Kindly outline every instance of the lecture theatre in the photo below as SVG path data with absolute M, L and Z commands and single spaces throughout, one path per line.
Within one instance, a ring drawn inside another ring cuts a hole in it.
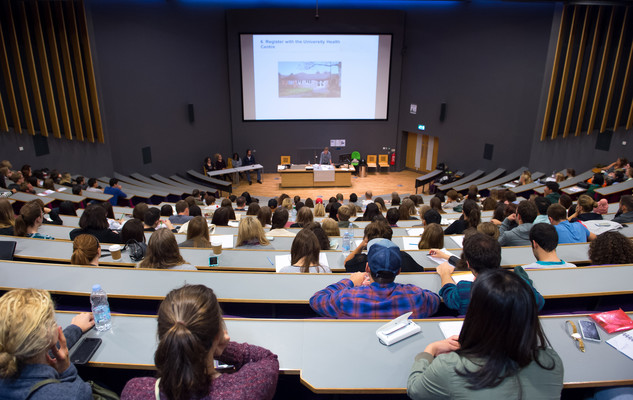
M 633 5 L 632 1 L 521 0 L 5 0 L 0 9 L 0 321 L 25 321 L 0 327 L 0 398 L 57 398 L 61 394 L 90 398 L 90 380 L 126 399 L 159 398 L 326 399 L 487 398 L 588 398 L 633 398 L 633 225 L 633 156 L 629 134 L 633 133 Z M 108 294 L 112 328 L 99 332 L 92 324 L 91 290 L 98 283 Z M 473 342 L 492 323 L 509 336 L 526 335 L 530 340 Z M 456 372 L 451 363 L 474 366 L 473 358 L 489 360 L 480 374 Z M 67 330 L 37 329 L 26 320 L 46 320 Z M 101 341 L 82 361 L 78 350 L 95 337 Z M 24 357 L 38 333 L 47 346 Z M 496 313 L 481 312 L 493 301 L 501 302 Z M 390 321 L 411 310 L 412 320 Z M 172 347 L 187 335 L 190 346 Z M 511 377 L 494 370 L 503 362 Z M 32 328 L 29 339 L 15 333 Z M 495 296 L 505 290 L 517 296 Z

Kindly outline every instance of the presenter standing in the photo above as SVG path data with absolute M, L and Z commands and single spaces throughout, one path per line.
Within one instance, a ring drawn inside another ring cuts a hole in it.
M 256 162 L 251 150 L 247 149 L 245 157 L 243 159 L 242 164 L 245 166 L 252 165 L 256 164 Z M 246 170 L 247 179 L 249 183 L 249 185 L 252 185 L 251 175 L 251 171 L 249 169 L 247 172 Z M 257 174 L 257 182 L 261 184 L 261 171 L 262 170 L 258 169 L 256 170 Z
M 332 165 L 332 156 L 330 152 L 329 151 L 328 147 L 325 147 L 320 156 L 320 164 Z

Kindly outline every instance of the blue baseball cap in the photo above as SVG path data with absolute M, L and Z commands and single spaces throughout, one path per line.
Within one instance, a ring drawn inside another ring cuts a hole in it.
M 387 271 L 397 275 L 401 267 L 402 261 L 399 247 L 390 240 L 382 238 L 375 239 L 368 242 L 368 262 L 371 273 L 376 274 L 381 271 Z

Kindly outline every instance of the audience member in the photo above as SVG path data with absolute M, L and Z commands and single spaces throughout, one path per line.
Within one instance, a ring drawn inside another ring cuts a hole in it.
M 117 233 L 110 230 L 106 215 L 106 211 L 100 204 L 94 204 L 88 206 L 81 215 L 79 222 L 80 227 L 70 231 L 69 236 L 72 241 L 79 235 L 84 234 L 90 234 L 96 237 L 100 243 L 121 243 L 120 235 Z
M 401 199 L 398 193 L 396 192 L 392 192 L 391 207 L 399 206 L 401 202 Z
M 271 229 L 268 233 L 269 236 L 295 236 L 296 234 L 292 232 L 285 229 L 285 225 L 287 224 L 289 216 L 289 212 L 286 208 L 278 207 L 274 212 L 272 216 L 272 224 Z
M 366 191 L 364 200 L 362 201 L 362 205 L 366 207 L 368 204 L 373 203 L 372 196 L 373 196 L 372 191 Z
M 423 353 L 416 355 L 407 384 L 407 393 L 413 399 L 444 398 L 492 399 L 513 397 L 529 399 L 538 398 L 559 398 L 563 387 L 563 363 L 558 355 L 549 345 L 539 321 L 537 307 L 528 284 L 510 271 L 497 269 L 480 275 L 473 286 L 471 304 L 466 315 L 460 335 L 428 344 Z
M 579 222 L 571 222 L 567 220 L 567 213 L 564 207 L 559 204 L 552 204 L 548 209 L 548 216 L 551 224 L 554 225 L 559 239 L 558 244 L 571 243 L 581 243 L 589 241 L 593 241 L 596 237 L 596 235 L 592 233 L 583 225 Z
M 121 231 L 120 235 L 121 239 L 121 243 L 125 244 L 129 243 L 130 240 L 134 240 L 140 243 L 145 243 L 146 241 L 144 230 L 144 223 L 137 219 L 131 219 L 124 224 Z
M 319 260 L 319 256 L 320 248 L 318 239 L 312 230 L 308 229 L 301 229 L 292 242 L 291 251 L 291 266 L 281 268 L 279 272 L 286 273 L 286 272 L 305 273 L 327 273 L 331 272 L 329 267 L 320 265 Z
M 501 246 L 521 246 L 530 244 L 529 232 L 538 213 L 538 211 L 534 203 L 524 200 L 519 203 L 516 214 L 512 214 L 506 218 L 499 228 L 500 235 L 498 240 Z M 514 228 L 510 228 L 510 221 L 516 221 L 518 226 Z
M 440 300 L 438 295 L 413 285 L 398 284 L 394 282 L 395 278 L 400 272 L 402 264 L 399 248 L 392 242 L 386 239 L 377 239 L 370 242 L 365 272 L 357 272 L 346 278 L 314 294 L 310 299 L 310 306 L 320 315 L 333 318 L 373 318 L 392 319 L 412 310 L 412 318 L 426 318 L 436 313 L 439 307 Z
M 189 211 L 190 205 L 184 200 L 179 200 L 175 205 L 176 211 L 176 215 L 169 216 L 169 219 L 172 225 L 181 225 L 187 222 L 193 218 L 193 217 L 189 215 Z
M 205 218 L 201 216 L 196 216 L 191 219 L 188 223 L 187 234 L 187 238 L 188 239 L 177 245 L 180 247 L 209 248 L 211 248 L 211 245 L 209 237 L 209 229 Z
M 555 227 L 549 224 L 535 224 L 530 231 L 529 235 L 534 256 L 538 260 L 534 263 L 524 265 L 524 269 L 547 268 L 562 268 L 577 267 L 573 264 L 562 261 L 556 254 L 556 248 L 558 244 L 558 235 Z
M 99 259 L 101 255 L 101 250 L 99 241 L 94 235 L 86 234 L 82 234 L 75 237 L 73 241 L 73 252 L 71 258 L 71 264 L 80 265 L 86 265 L 99 266 Z
M 160 209 L 160 216 L 168 218 L 168 219 L 174 215 L 174 210 L 171 204 L 164 204 Z
M 106 201 L 102 202 L 98 204 L 103 207 L 106 211 L 106 218 L 109 225 L 109 229 L 115 231 L 120 231 L 122 227 L 122 221 L 118 220 L 115 219 L 114 211 L 113 207 L 110 202 Z
M 444 233 L 447 235 L 456 234 L 463 234 L 465 230 L 470 228 L 474 229 L 478 226 L 481 221 L 481 213 L 478 204 L 474 201 L 468 199 L 463 202 L 462 216 L 458 220 L 453 222 L 450 226 L 447 227 Z
M 296 222 L 290 225 L 290 228 L 301 228 L 305 227 L 305 225 L 313 221 L 313 215 L 312 210 L 306 207 L 301 207 L 297 213 L 296 220 Z
M 426 225 L 418 243 L 418 249 L 444 248 L 444 233 L 442 228 L 439 224 L 434 223 Z
M 134 378 L 127 383 L 121 395 L 121 400 L 130 400 L 155 398 L 168 399 L 194 399 L 205 398 L 212 399 L 245 398 L 256 400 L 270 400 L 274 397 L 279 371 L 279 365 L 276 355 L 263 348 L 243 343 L 237 343 L 230 340 L 218 301 L 212 290 L 202 285 L 187 285 L 169 292 L 158 309 L 158 343 L 154 357 L 158 379 L 150 377 Z M 236 371 L 230 374 L 221 374 L 215 370 L 213 359 L 232 365 Z
M 491 222 L 483 222 L 477 226 L 477 231 L 487 235 L 498 241 L 500 234 L 498 226 Z
M 592 265 L 629 264 L 633 264 L 633 244 L 630 239 L 618 232 L 614 231 L 608 231 L 597 236 L 589 245 L 588 255 Z
M 260 222 L 261 223 L 263 228 L 270 228 L 271 226 L 272 212 L 270 207 L 268 206 L 262 206 L 257 213 L 257 218 Z
M 549 207 L 552 203 L 546 198 L 541 196 L 537 196 L 533 201 L 537 209 L 538 214 L 536 218 L 534 219 L 533 224 L 544 223 L 550 224 L 549 219 L 547 215 L 547 211 Z
M 382 215 L 379 210 L 377 205 L 372 202 L 368 204 L 362 217 L 357 218 L 356 221 L 366 221 L 371 222 L 378 214 Z
M 68 355 L 69 349 L 78 342 L 82 335 L 94 326 L 94 320 L 91 313 L 81 313 L 72 318 L 70 326 L 63 330 L 57 324 L 55 317 L 54 304 L 48 291 L 37 289 L 16 289 L 5 293 L 0 299 L 0 314 L 2 322 L 0 326 L 0 392 L 4 399 L 27 399 L 34 400 L 65 399 L 92 400 L 92 390 L 90 385 L 82 380 Z M 49 383 L 42 386 L 31 394 L 33 387 L 47 379 Z
M 314 217 L 324 217 L 325 215 L 325 208 L 323 204 L 318 201 L 322 199 L 317 199 L 317 203 L 314 208 L 314 212 L 313 210 Z
M 572 222 L 582 221 L 597 220 L 603 220 L 603 216 L 593 211 L 597 204 L 594 199 L 587 195 L 581 195 L 578 199 L 576 209 L 574 213 L 567 218 Z
M 480 273 L 490 270 L 499 269 L 501 260 L 501 247 L 498 241 L 484 234 L 477 232 L 465 237 L 463 243 L 463 259 L 474 276 L 476 280 Z M 440 277 L 442 286 L 439 293 L 448 309 L 456 310 L 461 315 L 466 314 L 470 300 L 473 282 L 465 280 L 455 283 L 451 275 L 455 268 L 450 262 L 446 262 L 439 265 L 436 271 Z M 543 308 L 544 304 L 544 298 L 533 288 L 535 300 L 539 310 Z M 514 271 L 524 276 L 524 279 L 528 279 L 524 270 L 517 266 Z M 436 255 L 432 250 L 431 254 Z M 530 285 L 532 281 L 527 281 Z
M 261 208 L 258 203 L 254 202 L 252 202 L 249 206 L 246 213 L 247 216 L 256 216 L 260 209 Z
M 339 224 L 334 220 L 330 218 L 325 218 L 321 221 L 321 225 L 328 237 L 335 236 L 341 236 Z M 346 207 L 340 207 L 343 208 L 348 208 Z
M 446 200 L 442 207 L 445 209 L 449 209 L 451 210 L 459 205 L 461 205 L 462 197 L 458 192 L 453 189 L 450 189 L 446 194 Z
M 44 234 L 38 232 L 39 227 L 43 224 L 44 214 L 42 207 L 37 201 L 29 201 L 21 207 L 19 215 L 15 218 L 14 229 L 14 236 L 25 237 L 40 239 L 45 239 L 54 240 L 52 236 Z
M 562 205 L 566 210 L 569 210 L 573 203 L 573 201 L 570 196 L 566 194 L 562 194 L 559 199 L 558 203 Z
M 388 222 L 391 227 L 395 227 L 399 226 L 397 224 L 399 220 L 399 213 L 397 208 L 393 207 L 388 210 L 386 214 L 386 218 Z
M 387 212 L 387 209 L 384 201 L 381 197 L 377 197 L 374 201 L 374 203 L 378 205 L 380 211 L 384 213 L 385 212 Z
M 621 223 L 629 223 L 633 222 L 633 195 L 623 195 L 620 199 L 619 205 L 619 209 L 617 213 L 613 219 L 614 222 Z
M 340 228 L 347 229 L 351 225 L 352 228 L 358 228 L 358 226 L 349 221 L 351 214 L 351 206 L 345 205 L 339 207 L 337 211 L 338 227 Z
M 15 217 L 13 209 L 10 202 L 6 199 L 0 199 L 0 235 L 4 235 L 13 236 L 14 234 Z
M 551 182 L 546 182 L 543 192 L 545 196 L 550 202 L 552 204 L 558 203 L 559 199 L 561 195 L 559 191 L 560 187 L 558 183 L 557 182 L 553 182 L 549 181 Z
M 322 228 L 320 223 L 316 222 L 312 222 L 307 224 L 305 228 L 310 229 L 315 235 L 318 241 L 321 250 L 330 250 L 330 241 L 328 236 L 324 229 Z
M 210 172 L 214 170 L 214 165 L 211 158 L 207 156 L 207 157 L 204 158 L 202 168 L 203 173 L 206 177 L 208 174 L 208 172 Z
M 122 191 L 122 187 L 119 183 L 118 179 L 112 177 L 109 182 L 109 186 L 104 189 L 104 194 L 109 194 L 113 196 L 108 200 L 113 206 L 117 206 L 119 199 L 127 198 L 127 195 Z
M 437 210 L 433 209 L 429 209 L 428 211 L 424 212 L 422 220 L 423 226 L 427 226 L 431 224 L 441 224 L 441 216 L 439 212 Z
M 228 223 L 231 218 L 231 216 L 232 208 L 228 207 L 219 207 L 214 213 L 212 219 L 212 224 L 218 226 L 228 226 Z
M 137 264 L 137 268 L 163 269 L 178 270 L 196 270 L 196 267 L 186 262 L 181 255 L 179 249 L 175 236 L 169 229 L 159 229 L 152 234 L 148 242 L 145 258 Z
M 65 200 L 67 201 L 62 201 L 59 205 L 58 209 L 58 213 L 61 215 L 77 216 L 75 206 L 71 201 Z
M 86 191 L 93 192 L 103 192 L 104 190 L 99 187 L 99 184 L 96 178 L 90 178 L 89 177 L 87 186 Z
M 236 247 L 247 248 L 253 248 L 257 249 L 262 248 L 272 248 L 259 221 L 253 217 L 243 217 L 240 221 L 238 229 L 238 233 L 236 243 Z

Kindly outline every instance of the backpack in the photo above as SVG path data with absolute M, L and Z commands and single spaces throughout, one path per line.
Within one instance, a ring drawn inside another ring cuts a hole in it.
M 93 400 L 120 400 L 120 397 L 114 392 L 99 385 L 92 381 L 86 381 L 91 387 Z M 31 396 L 34 393 L 42 387 L 48 384 L 53 383 L 61 383 L 61 381 L 54 379 L 47 379 L 39 382 L 32 386 L 26 398 L 28 400 Z

